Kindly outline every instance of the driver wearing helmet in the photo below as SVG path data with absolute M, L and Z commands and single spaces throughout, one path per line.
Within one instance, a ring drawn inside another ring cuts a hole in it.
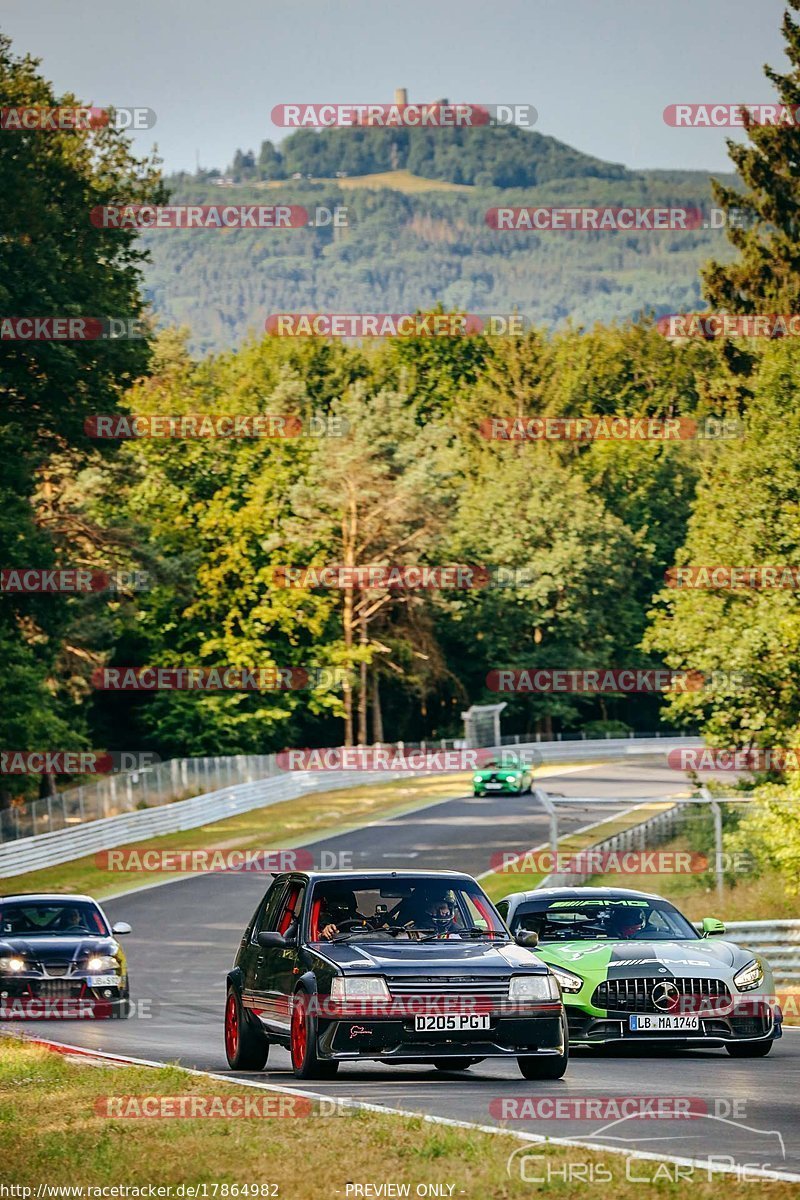
M 342 927 L 353 924 L 367 923 L 365 918 L 358 910 L 355 893 L 346 887 L 338 886 L 328 891 L 323 897 L 319 920 L 320 938 L 330 940 L 339 933 L 343 931 Z
M 427 900 L 424 907 L 424 915 L 417 923 L 424 926 L 430 927 L 441 937 L 458 932 L 459 926 L 458 914 L 452 893 L 448 891 L 431 895 Z
M 644 908 L 625 905 L 616 905 L 612 910 L 607 923 L 607 927 L 611 936 L 621 939 L 635 938 L 644 929 L 646 922 L 646 914 Z

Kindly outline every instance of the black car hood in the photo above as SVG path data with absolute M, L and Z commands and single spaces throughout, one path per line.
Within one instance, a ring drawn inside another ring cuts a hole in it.
M 110 937 L 78 935 L 72 936 L 49 936 L 37 935 L 30 937 L 5 935 L 0 941 L 0 955 L 17 955 L 30 959 L 55 963 L 69 963 L 94 954 L 101 955 L 115 955 L 119 945 Z
M 473 973 L 507 975 L 516 970 L 547 972 L 547 966 L 530 951 L 511 942 L 495 943 L 484 941 L 459 941 L 453 938 L 427 942 L 392 941 L 368 943 L 320 943 L 314 948 L 343 971 L 374 972 L 391 975 L 448 974 L 456 970 L 463 970 L 465 975 Z

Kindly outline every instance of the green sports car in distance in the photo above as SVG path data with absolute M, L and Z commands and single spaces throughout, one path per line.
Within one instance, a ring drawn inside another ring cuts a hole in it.
M 508 895 L 495 905 L 514 935 L 528 932 L 537 936 L 536 954 L 549 965 L 561 985 L 572 1045 L 671 1043 L 677 1047 L 722 1046 L 734 1057 L 762 1057 L 781 1034 L 782 1017 L 769 964 L 751 951 L 721 939 L 726 929 L 720 920 L 706 917 L 699 932 L 671 903 L 655 895 L 620 888 L 554 887 Z
M 506 761 L 498 757 L 490 759 L 476 770 L 473 776 L 473 795 L 477 797 L 493 793 L 519 795 L 531 791 L 533 780 L 532 766 L 512 760 Z

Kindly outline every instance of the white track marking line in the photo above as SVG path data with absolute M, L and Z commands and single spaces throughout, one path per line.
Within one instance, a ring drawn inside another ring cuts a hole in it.
M 705 1160 L 614 1147 L 576 1139 L 555 1138 L 498 1127 L 381 1105 L 355 1099 L 282 1086 L 220 1073 L 203 1071 L 177 1065 L 177 1069 L 190 1075 L 211 1079 L 231 1085 L 239 1085 L 286 1095 L 295 1095 L 313 1100 L 326 1101 L 334 1100 L 342 1107 L 388 1115 L 394 1115 L 452 1127 L 470 1129 L 493 1135 L 512 1137 L 523 1142 L 566 1146 L 619 1155 L 640 1160 L 671 1163 L 700 1169 L 706 1172 L 740 1175 L 741 1169 L 734 1164 L 715 1164 Z M 73 1054 L 119 1063 L 157 1068 L 170 1066 L 176 1068 L 176 1064 L 110 1054 L 8 1031 L 0 1031 L 4 1035 Z M 800 1182 L 800 1173 L 796 1173 L 748 1167 L 748 1178 L 758 1177 L 767 1180 Z

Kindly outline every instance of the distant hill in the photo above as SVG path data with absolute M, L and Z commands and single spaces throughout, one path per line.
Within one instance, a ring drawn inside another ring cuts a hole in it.
M 277 148 L 269 141 L 263 142 L 259 154 L 238 150 L 226 174 L 237 182 L 291 178 L 294 173 L 316 177 L 335 177 L 338 171 L 353 176 L 405 169 L 420 177 L 483 187 L 534 187 L 555 180 L 588 178 L 620 180 L 631 175 L 623 165 L 608 163 L 582 153 L 549 136 L 512 126 L 493 128 L 443 128 L 411 129 L 357 128 L 316 130 L 306 129 L 293 132 Z
M 239 151 L 228 174 L 178 175 L 168 180 L 174 203 L 231 203 L 278 202 L 348 209 L 348 229 L 159 231 L 143 235 L 153 257 L 145 278 L 147 296 L 162 321 L 190 326 L 195 351 L 220 350 L 240 343 L 249 332 L 261 335 L 267 315 L 281 311 L 412 311 L 437 305 L 479 312 L 519 311 L 544 324 L 609 322 L 652 309 L 657 315 L 699 306 L 698 268 L 711 254 L 725 258 L 730 251 L 720 231 L 613 233 L 502 233 L 486 227 L 485 211 L 495 205 L 682 205 L 707 209 L 711 203 L 709 176 L 703 172 L 634 171 L 584 155 L 550 137 L 517 129 L 397 131 L 344 129 L 294 132 L 277 149 L 265 142 L 258 157 Z

